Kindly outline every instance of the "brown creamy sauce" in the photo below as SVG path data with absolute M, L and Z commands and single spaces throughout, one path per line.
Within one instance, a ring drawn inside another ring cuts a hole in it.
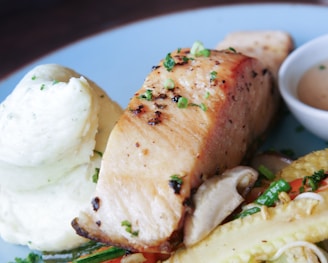
M 300 100 L 304 103 L 308 105 L 319 109 L 328 110 L 328 59 L 312 67 L 305 72 L 301 78 L 298 87 L 298 96 Z

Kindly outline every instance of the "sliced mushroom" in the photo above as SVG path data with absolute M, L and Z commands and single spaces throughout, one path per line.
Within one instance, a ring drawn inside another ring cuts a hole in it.
M 205 237 L 240 205 L 244 201 L 244 197 L 254 184 L 258 177 L 257 171 L 250 167 L 242 166 L 237 167 L 226 171 L 220 176 L 215 176 L 205 181 L 198 189 L 193 198 L 193 200 L 195 207 L 193 214 L 187 215 L 184 228 L 184 243 L 186 246 L 190 246 L 196 243 Z

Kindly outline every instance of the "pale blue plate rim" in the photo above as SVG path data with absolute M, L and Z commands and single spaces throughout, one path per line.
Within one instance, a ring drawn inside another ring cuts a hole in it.
M 143 20 L 96 34 L 66 46 L 32 62 L 16 71 L 6 78 L 0 81 L 0 101 L 4 100 L 27 71 L 40 64 L 51 63 L 56 63 L 72 68 L 93 80 L 106 90 L 111 97 L 125 107 L 133 93 L 140 87 L 145 77 L 150 71 L 153 66 L 169 52 L 179 47 L 190 47 L 195 40 L 201 40 L 207 47 L 212 48 L 229 32 L 244 30 L 283 30 L 289 32 L 298 46 L 315 37 L 328 33 L 328 7 L 319 5 L 286 3 L 270 3 L 268 4 L 252 4 L 232 5 L 204 8 L 179 12 Z M 297 121 L 289 114 L 272 132 L 269 140 L 264 147 L 279 149 L 293 149 L 298 156 L 311 151 L 327 147 L 327 143 L 317 138 L 301 128 Z M 0 262 L 4 263 L 14 261 L 14 257 L 25 257 L 30 251 L 24 247 L 12 245 L 0 240 Z

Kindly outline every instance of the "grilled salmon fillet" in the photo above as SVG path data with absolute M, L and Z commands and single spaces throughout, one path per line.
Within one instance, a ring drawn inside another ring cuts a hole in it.
M 198 54 L 192 54 L 189 48 L 175 50 L 168 54 L 152 71 L 147 77 L 142 87 L 134 95 L 125 111 L 112 131 L 103 158 L 95 194 L 88 211 L 82 211 L 78 217 L 73 220 L 72 225 L 78 234 L 91 239 L 136 251 L 169 252 L 182 242 L 184 221 L 187 213 L 192 213 L 193 207 L 191 199 L 193 193 L 203 181 L 241 163 L 251 144 L 265 132 L 278 109 L 279 95 L 275 84 L 274 73 L 258 60 L 231 50 L 211 50 Z
M 216 49 L 220 50 L 228 48 L 233 47 L 237 48 L 237 51 L 246 55 L 259 59 L 271 71 L 275 79 L 277 76 L 278 70 L 282 62 L 286 58 L 286 54 L 290 53 L 294 47 L 293 41 L 290 35 L 286 34 L 286 32 L 277 30 L 263 30 L 261 31 L 239 31 L 233 32 L 227 35 L 224 40 L 219 43 L 216 47 Z

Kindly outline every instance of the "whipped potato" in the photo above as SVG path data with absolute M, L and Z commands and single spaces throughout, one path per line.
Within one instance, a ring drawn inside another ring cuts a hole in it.
M 84 206 L 89 204 L 96 185 L 92 178 L 96 171 L 100 166 L 101 154 L 105 149 L 109 134 L 122 112 L 121 107 L 107 96 L 95 83 L 67 68 L 54 64 L 40 65 L 27 73 L 12 92 L 0 105 L 0 235 L 5 241 L 18 244 L 27 245 L 33 249 L 51 251 L 58 251 L 73 248 L 86 241 L 77 235 L 71 226 L 71 221 Z

